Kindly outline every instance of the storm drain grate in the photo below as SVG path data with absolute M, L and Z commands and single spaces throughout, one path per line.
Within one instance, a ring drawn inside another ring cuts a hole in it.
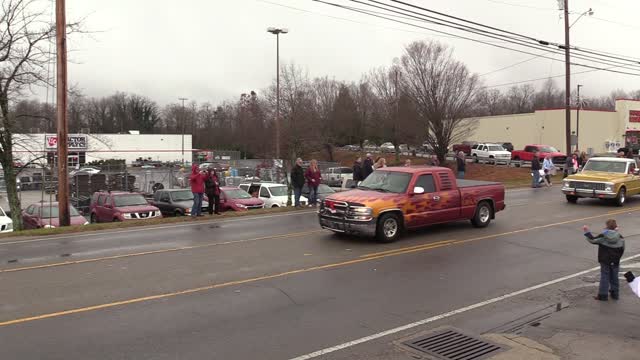
M 428 354 L 444 360 L 478 360 L 485 359 L 507 349 L 505 347 L 471 336 L 462 333 L 453 329 L 446 329 L 409 340 L 403 343 L 411 348 Z

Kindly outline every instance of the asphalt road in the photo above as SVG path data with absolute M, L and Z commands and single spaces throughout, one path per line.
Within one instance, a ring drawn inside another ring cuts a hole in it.
M 593 267 L 596 249 L 583 240 L 579 228 L 586 222 L 598 230 L 608 217 L 616 218 L 627 237 L 627 256 L 640 253 L 640 247 L 634 239 L 640 228 L 635 219 L 640 209 L 640 199 L 631 199 L 623 209 L 592 201 L 583 201 L 578 205 L 567 204 L 557 189 L 515 190 L 507 194 L 507 207 L 487 229 L 475 229 L 467 222 L 438 226 L 409 234 L 397 243 L 380 245 L 369 239 L 342 237 L 320 230 L 313 210 L 277 215 L 44 238 L 13 238 L 0 240 L 0 343 L 3 359 L 289 359 L 477 303 Z M 355 353 L 343 350 L 330 354 L 331 358 L 349 358 Z

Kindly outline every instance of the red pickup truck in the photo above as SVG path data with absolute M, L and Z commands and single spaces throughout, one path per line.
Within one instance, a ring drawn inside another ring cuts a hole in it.
M 529 162 L 533 160 L 535 151 L 539 152 L 539 160 L 542 162 L 544 158 L 548 155 L 550 155 L 554 164 L 559 165 L 564 165 L 566 161 L 566 155 L 560 152 L 552 146 L 544 145 L 527 145 L 524 150 L 513 151 L 511 155 L 512 160 L 517 161 L 525 161 Z
M 354 190 L 332 194 L 321 203 L 318 214 L 321 227 L 335 232 L 375 237 L 381 242 L 393 242 L 400 236 L 403 230 L 418 228 L 434 224 L 466 220 L 470 220 L 475 227 L 487 227 L 496 213 L 505 209 L 505 187 L 498 183 L 464 180 L 457 180 L 449 168 L 416 166 L 417 167 L 390 167 L 374 171 Z

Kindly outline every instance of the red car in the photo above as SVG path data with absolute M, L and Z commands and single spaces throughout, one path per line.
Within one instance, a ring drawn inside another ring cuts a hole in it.
M 559 165 L 563 165 L 566 161 L 566 155 L 560 152 L 552 146 L 544 145 L 527 145 L 524 150 L 512 151 L 511 158 L 515 161 L 525 161 L 529 162 L 533 160 L 534 154 L 536 151 L 539 152 L 539 160 L 542 162 L 547 155 L 550 155 L 554 164 Z
M 43 203 L 32 204 L 22 211 L 22 215 L 23 225 L 25 229 L 54 228 L 59 226 L 59 210 L 57 202 L 48 203 L 42 202 Z M 69 205 L 70 217 L 70 222 L 72 226 L 77 225 L 89 225 L 87 221 L 73 206 Z
M 162 217 L 160 210 L 156 207 L 149 204 L 142 194 L 137 193 L 121 192 L 95 192 L 92 197 L 90 206 L 91 218 L 91 223 L 108 222 L 114 222 L 130 220 L 141 220 Z
M 260 209 L 264 207 L 264 203 L 261 199 L 253 197 L 248 193 L 246 191 L 236 187 L 221 187 L 220 203 L 222 211 L 232 210 L 235 211 L 243 211 L 256 209 Z

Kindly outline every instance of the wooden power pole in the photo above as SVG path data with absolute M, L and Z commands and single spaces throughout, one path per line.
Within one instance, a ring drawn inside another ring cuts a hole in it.
M 69 198 L 68 173 L 67 167 L 68 165 L 68 147 L 67 102 L 67 57 L 65 0 L 56 0 L 56 39 L 57 61 L 57 146 L 58 190 L 59 226 L 70 226 Z
M 567 156 L 570 156 L 572 147 L 571 144 L 571 89 L 570 72 L 571 68 L 570 63 L 570 36 L 569 13 L 569 0 L 564 0 L 564 6 L 565 40 L 565 135 L 566 147 L 565 149 Z

